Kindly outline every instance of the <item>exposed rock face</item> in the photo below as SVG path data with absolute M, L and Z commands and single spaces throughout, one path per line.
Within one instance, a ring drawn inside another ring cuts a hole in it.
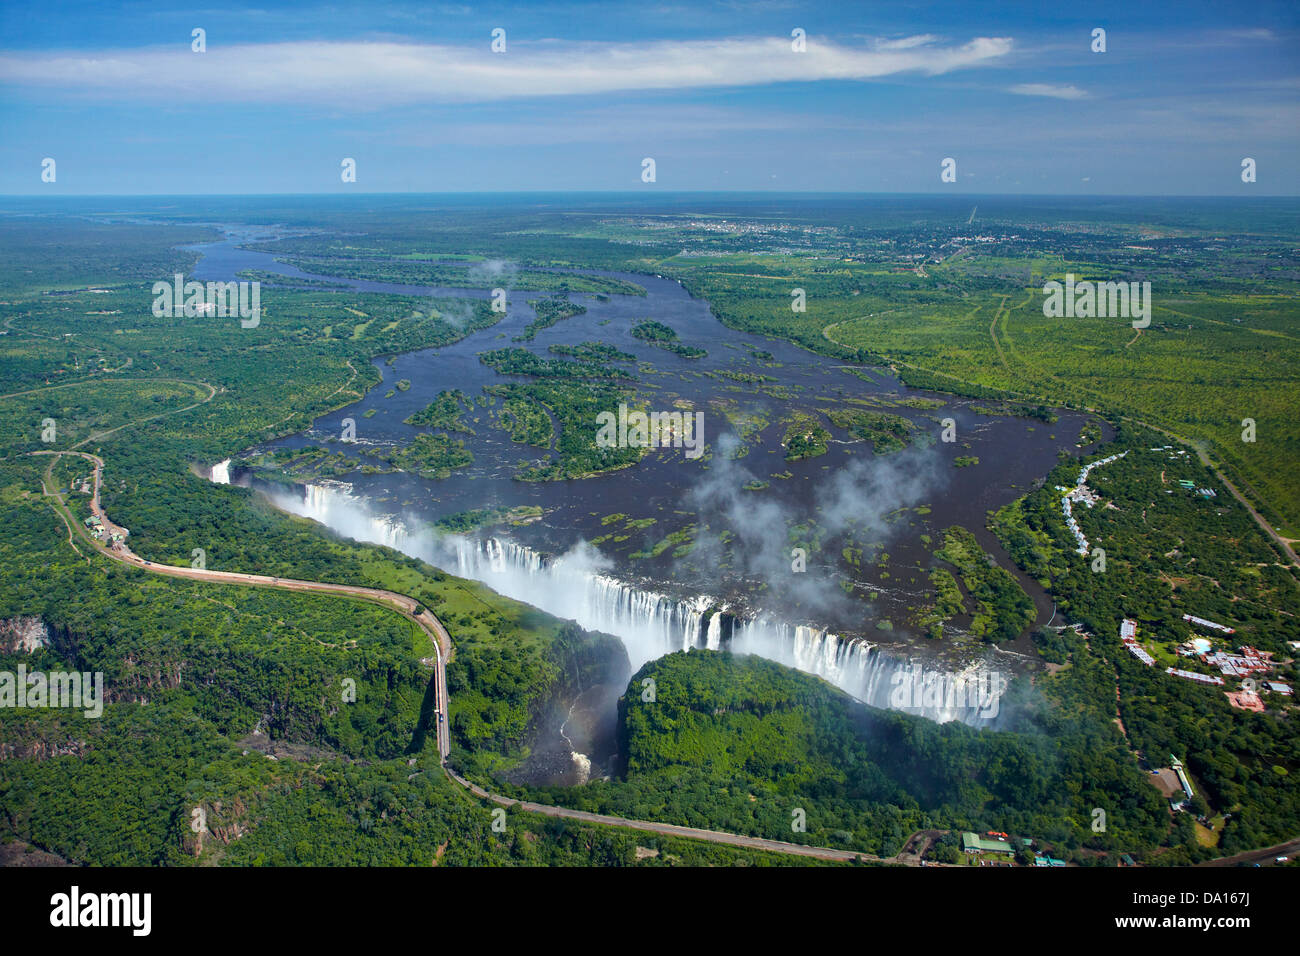
M 129 700 L 138 703 L 147 703 L 147 699 L 143 699 L 137 693 L 134 697 L 125 688 L 129 688 L 137 692 L 143 689 L 152 690 L 173 690 L 182 686 L 185 662 L 176 660 L 148 661 L 140 659 L 134 653 L 129 653 L 123 660 L 122 672 L 118 682 L 121 686 L 118 696 L 113 698 L 115 702 L 124 702 Z
M 202 804 L 191 808 L 188 824 L 181 831 L 180 842 L 181 850 L 197 859 L 202 856 L 206 843 L 209 850 L 225 848 L 252 830 L 246 821 L 250 808 L 244 797 L 237 796 L 227 802 L 220 800 Z
M 41 761 L 62 756 L 80 756 L 90 749 L 88 742 L 70 736 L 64 739 L 47 739 L 36 737 L 25 739 L 0 741 L 0 761 L 12 759 L 26 759 Z
M 0 867 L 39 866 L 37 867 L 66 866 L 71 865 L 67 860 L 32 845 L 19 841 L 0 843 Z
M 0 620 L 0 652 L 9 653 L 32 653 L 51 644 L 49 630 L 41 619 L 33 616 L 22 616 Z

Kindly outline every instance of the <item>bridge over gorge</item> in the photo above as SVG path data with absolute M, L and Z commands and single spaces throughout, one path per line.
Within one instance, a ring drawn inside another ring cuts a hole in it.
M 449 753 L 449 706 L 445 669 L 453 651 L 450 636 L 444 625 L 429 609 L 407 595 L 376 588 L 191 567 L 157 564 L 135 554 L 126 542 L 126 530 L 112 522 L 104 512 L 99 497 L 103 463 L 101 457 L 81 451 L 38 451 L 31 454 L 48 456 L 52 459 L 43 479 L 43 490 L 71 533 L 108 558 L 150 573 L 191 580 L 347 596 L 367 600 L 395 610 L 422 628 L 431 637 L 435 650 L 435 718 L 439 764 L 446 775 L 474 796 L 505 807 L 518 806 L 527 811 L 594 824 L 614 826 L 734 846 L 837 861 L 867 860 L 887 862 L 859 851 L 809 846 L 762 838 L 651 821 L 636 820 L 522 801 L 492 793 L 460 776 L 445 763 Z M 56 461 L 66 454 L 89 460 L 94 466 L 91 510 L 108 532 L 117 531 L 124 537 L 110 544 L 93 537 L 70 511 L 61 489 L 55 487 L 51 472 Z
M 434 648 L 434 712 L 439 765 L 445 774 L 472 795 L 503 807 L 517 806 L 526 811 L 592 824 L 618 827 L 669 836 L 837 862 L 859 861 L 911 866 L 947 864 L 922 863 L 920 855 L 906 852 L 885 859 L 858 851 L 806 845 L 722 831 L 620 817 L 519 800 L 493 793 L 461 776 L 446 763 L 449 752 L 449 705 L 445 667 L 453 652 L 450 635 L 436 615 L 409 596 L 385 589 L 153 563 L 136 555 L 126 542 L 127 531 L 109 520 L 101 505 L 99 495 L 103 463 L 101 457 L 77 450 L 31 452 L 52 458 L 42 480 L 44 494 L 68 527 L 70 542 L 76 537 L 110 559 L 155 574 L 201 581 L 339 595 L 362 599 L 393 609 L 422 628 L 431 638 Z M 94 463 L 91 509 L 110 536 L 116 530 L 122 539 L 108 544 L 91 535 L 69 510 L 62 489 L 53 488 L 52 469 L 62 455 L 74 455 Z M 1267 859 L 1279 847 L 1254 852 L 1253 858 Z M 918 834 L 913 834 L 905 844 L 910 846 Z M 1282 848 L 1293 849 L 1295 841 Z

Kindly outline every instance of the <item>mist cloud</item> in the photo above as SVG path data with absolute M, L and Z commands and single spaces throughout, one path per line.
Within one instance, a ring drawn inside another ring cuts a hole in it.
M 720 436 L 710 468 L 689 492 L 686 505 L 697 512 L 700 527 L 729 528 L 736 536 L 729 544 L 733 574 L 767 585 L 765 604 L 794 602 L 809 607 L 862 615 L 862 602 L 851 601 L 841 588 L 832 555 L 809 553 L 806 572 L 793 572 L 789 528 L 815 521 L 823 546 L 852 531 L 857 543 L 885 541 L 894 534 L 885 516 L 900 509 L 917 506 L 940 487 L 942 481 L 934 452 L 917 447 L 886 457 L 867 455 L 852 458 L 816 482 L 810 506 L 784 501 L 769 492 L 745 490 L 744 485 L 756 477 L 744 466 L 744 459 L 734 460 L 730 456 L 740 442 L 733 434 Z M 721 564 L 728 551 L 715 533 L 700 531 L 691 558 L 693 564 Z

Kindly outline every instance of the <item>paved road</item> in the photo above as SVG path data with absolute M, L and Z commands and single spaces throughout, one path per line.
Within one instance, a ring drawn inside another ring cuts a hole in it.
M 1148 426 L 1180 442 L 1188 445 L 1195 450 L 1201 463 L 1212 470 L 1216 476 L 1245 508 L 1256 522 L 1282 550 L 1294 566 L 1300 566 L 1300 558 L 1293 549 L 1289 541 L 1281 536 L 1279 532 L 1259 513 L 1248 499 L 1220 470 L 1213 462 L 1206 451 L 1199 445 L 1194 444 L 1172 432 L 1154 425 Z
M 44 490 L 71 529 L 102 554 L 121 563 L 166 576 L 217 583 L 272 587 L 296 591 L 338 594 L 368 600 L 397 610 L 429 633 L 435 648 L 435 709 L 439 763 L 447 775 L 476 796 L 506 807 L 519 804 L 526 810 L 550 816 L 730 845 L 835 861 L 867 860 L 880 861 L 877 857 L 853 851 L 810 846 L 650 821 L 641 821 L 522 801 L 485 791 L 449 769 L 445 762 L 449 752 L 448 697 L 446 690 L 445 663 L 451 652 L 451 640 L 443 624 L 433 613 L 408 596 L 382 589 L 217 570 L 158 564 L 139 557 L 124 541 L 112 547 L 91 536 L 68 509 L 60 490 L 51 490 L 53 465 L 61 455 L 75 455 L 94 463 L 94 488 L 90 507 L 109 532 L 127 533 L 106 516 L 98 499 L 103 461 L 99 456 L 80 451 L 39 451 L 32 454 L 50 456 L 52 460 L 45 477 Z
M 1160 426 L 1127 416 L 1120 417 L 1158 432 L 1195 451 L 1201 463 L 1210 469 L 1218 479 L 1245 508 L 1256 523 L 1280 548 L 1293 566 L 1300 567 L 1300 558 L 1293 549 L 1287 539 L 1283 538 L 1271 524 L 1259 513 L 1251 502 L 1224 474 L 1209 456 L 1202 445 Z
M 1118 416 L 1124 419 L 1157 431 L 1195 450 L 1202 464 L 1211 469 L 1215 475 L 1245 508 L 1258 525 L 1280 548 L 1293 566 L 1300 567 L 1300 557 L 1293 548 L 1289 540 L 1285 538 L 1259 513 L 1251 502 L 1222 472 L 1200 445 L 1163 427 L 1128 416 Z M 891 360 L 891 364 L 926 372 L 964 384 L 973 384 L 950 374 L 928 369 L 904 361 Z M 1007 389 L 1010 393 L 1019 395 L 1028 400 L 1055 403 L 1059 401 L 1049 396 L 1036 395 Z M 821 335 L 831 343 L 843 348 L 848 348 L 830 335 L 839 322 L 824 328 Z M 1094 409 L 1088 407 L 1087 411 L 1096 413 Z M 999 344 L 994 334 L 994 345 Z M 998 355 L 1003 356 L 999 345 Z M 991 324 L 990 333 L 994 331 Z M 995 314 L 994 323 L 998 320 Z
M 43 480 L 44 492 L 72 532 L 108 558 L 154 573 L 193 580 L 339 594 L 374 602 L 398 611 L 430 634 L 435 650 L 435 710 L 440 768 L 453 780 L 478 797 L 508 807 L 517 804 L 527 811 L 595 824 L 627 828 L 671 836 L 834 861 L 858 860 L 919 865 L 919 860 L 908 854 L 886 859 L 855 851 L 809 846 L 718 831 L 599 814 L 523 801 L 490 792 L 458 775 L 445 764 L 449 751 L 448 700 L 444 667 L 452 652 L 450 636 L 439 619 L 411 597 L 382 589 L 152 563 L 134 554 L 124 540 L 112 548 L 91 536 L 66 505 L 61 491 L 50 490 L 52 469 L 60 456 L 69 454 L 84 458 L 94 463 L 94 487 L 90 507 L 110 534 L 116 530 L 125 537 L 128 531 L 112 522 L 101 508 L 100 493 L 103 459 L 86 451 L 32 451 L 52 458 Z M 1201 864 L 1221 867 L 1270 860 L 1280 855 L 1295 855 L 1300 849 L 1300 837 L 1287 843 Z M 1296 555 L 1216 468 L 1216 474 L 1257 520 L 1296 562 Z M 211 401 L 218 389 L 205 382 L 185 382 L 209 388 L 209 394 L 195 404 L 140 420 L 147 421 L 188 410 Z M 132 422 L 83 439 L 75 448 L 141 422 Z M 1198 454 L 1206 464 L 1211 464 L 1199 447 Z M 1158 429 L 1183 442 L 1177 435 Z
M 52 459 L 43 483 L 46 495 L 54 500 L 56 509 L 71 529 L 102 554 L 114 560 L 157 574 L 194 580 L 344 595 L 370 601 L 394 609 L 423 628 L 431 636 L 435 649 L 435 709 L 439 763 L 446 775 L 476 796 L 505 807 L 518 805 L 526 811 L 588 823 L 638 830 L 662 835 L 838 862 L 861 861 L 920 866 L 919 854 L 904 854 L 886 859 L 862 852 L 801 844 L 652 821 L 637 820 L 530 802 L 492 793 L 460 776 L 445 764 L 449 751 L 448 700 L 444 667 L 452 651 L 449 634 L 437 616 L 408 596 L 382 589 L 296 579 L 157 564 L 138 557 L 123 543 L 113 548 L 92 537 L 69 510 L 60 491 L 50 491 L 52 467 L 61 455 L 71 454 L 92 461 L 95 466 L 92 510 L 108 530 L 126 531 L 109 521 L 98 500 L 103 461 L 98 456 L 78 451 L 37 451 L 33 455 L 49 455 Z M 1285 844 L 1214 861 L 1202 865 L 1221 866 L 1270 861 L 1277 856 L 1300 853 L 1300 837 Z M 932 836 L 940 831 L 929 834 L 912 834 L 906 845 L 919 835 Z
M 1278 856 L 1286 856 L 1295 861 L 1300 853 L 1300 837 L 1284 843 L 1266 848 L 1247 851 L 1231 856 L 1208 861 L 1199 866 L 1212 867 L 1222 867 L 1248 865 L 1258 863 L 1262 866 L 1272 865 Z
M 836 861 L 852 861 L 856 859 L 877 862 L 892 862 L 862 852 L 803 845 L 724 832 L 650 821 L 643 821 L 518 800 L 489 792 L 465 779 L 448 768 L 447 772 L 450 777 L 477 796 L 505 807 L 518 806 L 527 811 L 589 823 L 633 829 L 668 836 L 701 840 L 722 844 Z
M 100 520 L 109 534 L 128 532 L 110 520 L 103 510 L 99 498 L 103 460 L 96 455 L 73 451 L 39 451 L 32 454 L 50 456 L 54 459 L 46 473 L 45 494 L 56 500 L 60 509 L 91 546 L 113 560 L 166 576 L 221 583 L 273 587 L 297 591 L 331 593 L 360 598 L 395 609 L 424 629 L 432 639 L 435 649 L 435 698 L 438 748 L 441 763 L 449 751 L 445 662 L 451 648 L 450 637 L 439 619 L 409 596 L 381 589 L 339 584 L 153 563 L 136 555 L 125 541 L 108 546 L 87 533 L 67 508 L 60 491 L 50 491 L 50 470 L 59 456 L 74 455 L 94 462 L 94 490 L 91 500 L 92 511 Z

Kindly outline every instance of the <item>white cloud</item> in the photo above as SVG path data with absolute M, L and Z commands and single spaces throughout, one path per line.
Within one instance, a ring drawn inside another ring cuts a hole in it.
M 1038 83 L 1022 84 L 1010 88 L 1009 92 L 1020 95 L 1046 97 L 1070 100 L 1083 99 L 1089 97 L 1087 92 L 1072 85 L 1058 85 Z
M 491 101 L 526 97 L 580 95 L 637 90 L 666 90 L 832 80 L 865 80 L 908 72 L 934 75 L 992 63 L 1012 50 L 1009 38 L 976 38 L 958 46 L 936 46 L 923 36 L 913 46 L 858 48 L 810 37 L 804 53 L 793 53 L 788 38 L 752 38 L 642 43 L 511 42 L 505 54 L 491 54 L 486 43 L 479 48 L 387 42 L 299 42 L 209 47 L 206 53 L 191 53 L 188 47 L 30 54 L 0 53 L 0 84 L 159 101 L 286 103 L 317 103 L 344 109 L 415 103 Z
M 876 50 L 904 50 L 913 49 L 920 46 L 930 45 L 940 38 L 931 34 L 925 34 L 889 40 L 881 40 L 876 42 Z

